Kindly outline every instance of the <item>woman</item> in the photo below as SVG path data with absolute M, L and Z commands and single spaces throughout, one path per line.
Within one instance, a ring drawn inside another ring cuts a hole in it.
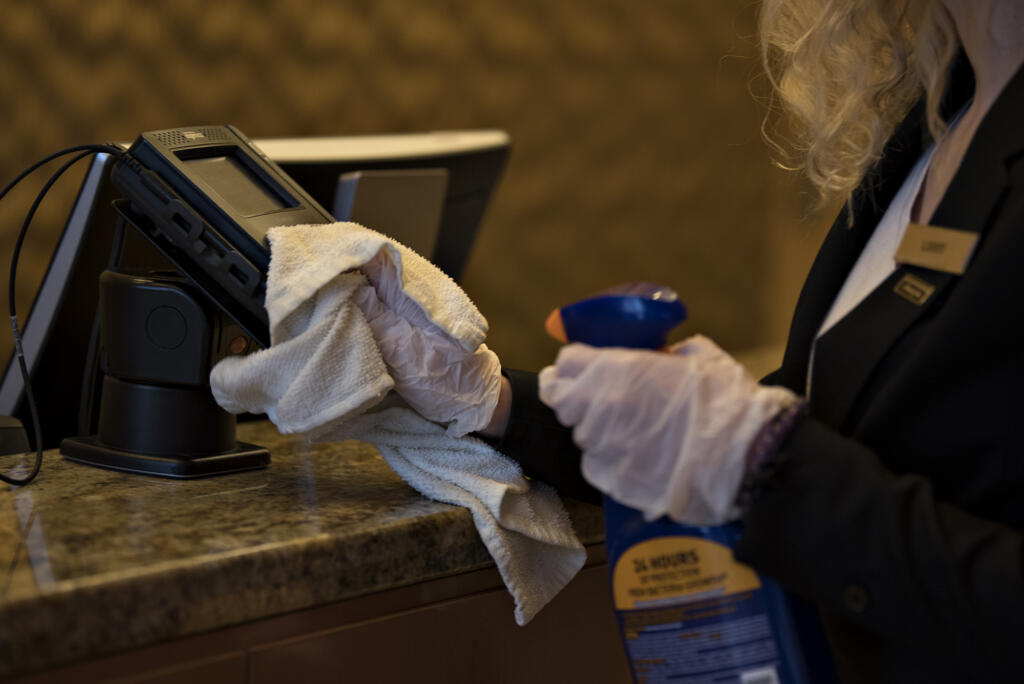
M 1024 295 L 1024 3 L 1019 0 L 764 0 L 760 23 L 766 63 L 781 101 L 794 113 L 804 140 L 804 170 L 825 194 L 849 198 L 813 265 L 797 306 L 782 367 L 758 385 L 712 343 L 699 337 L 666 354 L 568 345 L 539 377 L 510 371 L 498 382 L 469 382 L 469 368 L 492 368 L 478 356 L 456 375 L 465 387 L 489 387 L 485 393 L 447 391 L 462 416 L 473 413 L 478 430 L 523 464 L 526 473 L 553 483 L 565 494 L 590 499 L 596 487 L 648 513 L 691 523 L 719 522 L 741 513 L 746 528 L 735 556 L 820 605 L 842 679 L 869 682 L 1016 681 L 1024 670 L 1024 546 L 1024 434 L 1020 426 L 1024 365 L 1017 318 Z M 544 398 L 581 448 L 584 483 L 570 437 L 538 397 Z

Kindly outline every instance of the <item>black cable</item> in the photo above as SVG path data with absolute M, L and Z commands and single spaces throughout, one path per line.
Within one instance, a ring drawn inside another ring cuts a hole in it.
M 103 152 L 119 156 L 123 155 L 125 152 L 124 148 L 116 144 L 108 143 L 106 144 L 91 144 L 75 146 L 56 152 L 33 164 L 24 170 L 6 186 L 0 192 L 0 201 L 14 187 L 27 176 L 38 168 L 55 159 L 65 155 L 80 151 L 91 150 L 95 152 Z
M 0 200 L 25 177 L 43 165 L 62 156 L 79 152 L 75 157 L 65 163 L 52 175 L 37 195 L 23 222 L 16 241 L 11 263 L 9 277 L 9 309 L 11 325 L 14 337 L 15 350 L 24 386 L 26 399 L 29 406 L 36 443 L 36 456 L 33 470 L 24 478 L 13 478 L 0 474 L 0 481 L 13 485 L 22 486 L 29 484 L 37 475 L 41 466 L 43 449 L 42 436 L 38 412 L 25 359 L 17 318 L 15 293 L 16 283 L 17 264 L 22 246 L 32 220 L 38 208 L 50 189 L 68 169 L 83 158 L 99 152 L 104 152 L 121 156 L 125 151 L 119 146 L 109 144 L 103 145 L 82 145 L 69 148 L 50 155 L 29 167 L 0 191 Z
M 17 265 L 22 247 L 30 225 L 39 206 L 49 190 L 65 171 L 82 159 L 95 153 L 91 150 L 82 152 L 69 161 L 65 162 L 50 178 L 37 195 L 31 207 L 24 220 L 16 240 L 12 256 L 9 272 L 9 290 L 8 294 L 10 315 L 15 316 L 15 292 Z M 0 193 L 1 201 L 4 193 Z

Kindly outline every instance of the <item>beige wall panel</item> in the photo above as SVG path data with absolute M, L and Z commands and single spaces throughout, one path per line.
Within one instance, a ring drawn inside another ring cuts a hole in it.
M 743 0 L 445 0 L 206 2 L 199 0 L 73 2 L 69 0 L 6 1 L 0 29 L 0 177 L 6 178 L 46 153 L 75 143 L 131 139 L 142 130 L 205 123 L 233 122 L 252 137 L 393 132 L 498 126 L 509 131 L 515 144 L 505 177 L 486 219 L 464 278 L 465 286 L 492 324 L 491 343 L 507 365 L 536 369 L 557 350 L 540 329 L 549 309 L 616 282 L 645 279 L 677 287 L 692 312 L 681 334 L 702 331 L 733 351 L 781 342 L 800 280 L 820 239 L 820 223 L 801 219 L 798 184 L 772 166 L 758 131 L 762 112 L 749 91 L 758 87 L 754 25 L 756 4 Z M 25 312 L 73 195 L 73 179 L 44 208 L 27 246 L 19 278 L 19 306 Z M 12 196 L 0 209 L 0 260 L 6 272 L 13 236 L 35 190 Z M 5 356 L 11 345 L 5 336 L 0 346 Z

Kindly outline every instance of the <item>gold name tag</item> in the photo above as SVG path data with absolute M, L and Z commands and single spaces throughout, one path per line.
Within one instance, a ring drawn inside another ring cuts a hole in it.
M 979 238 L 978 233 L 954 229 L 910 223 L 894 256 L 897 262 L 957 275 L 963 275 L 975 249 Z
M 935 290 L 935 286 L 911 274 L 905 274 L 898 282 L 894 288 L 894 292 L 905 299 L 918 306 L 922 306 L 931 296 Z

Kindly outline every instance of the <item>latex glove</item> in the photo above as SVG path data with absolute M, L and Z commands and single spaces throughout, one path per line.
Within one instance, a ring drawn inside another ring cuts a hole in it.
M 578 344 L 563 346 L 554 365 L 542 370 L 539 377 L 540 397 L 573 432 L 574 439 L 583 451 L 582 472 L 587 481 L 619 502 L 642 511 L 648 521 L 666 515 L 679 522 L 696 525 L 716 525 L 738 517 L 737 497 L 744 477 L 747 450 L 762 427 L 781 410 L 799 400 L 785 388 L 760 386 L 739 363 L 706 338 L 698 335 L 672 348 L 671 353 L 615 348 L 600 349 Z
M 501 383 L 500 364 L 496 355 L 482 343 L 475 351 L 468 352 L 427 319 L 414 304 L 403 305 L 401 299 L 396 299 L 398 310 L 386 305 L 372 286 L 364 286 L 354 294 L 353 300 L 367 319 L 383 359 L 395 383 L 395 391 L 415 410 L 425 418 L 446 425 L 448 434 L 457 437 L 482 429 L 490 421 L 498 401 Z

